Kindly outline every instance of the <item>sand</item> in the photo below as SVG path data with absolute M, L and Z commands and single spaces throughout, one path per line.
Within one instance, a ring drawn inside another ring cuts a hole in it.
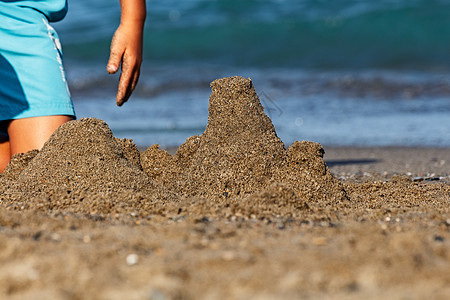
M 319 144 L 308 141 L 296 142 L 288 147 L 279 139 L 256 94 L 251 81 L 237 76 L 214 81 L 211 86 L 208 124 L 204 134 L 190 138 L 174 152 L 163 150 L 156 144 L 141 153 L 131 140 L 115 138 L 105 122 L 95 119 L 82 119 L 65 124 L 59 128 L 41 150 L 15 156 L 0 179 L 0 298 L 17 299 L 284 299 L 313 298 L 348 299 L 370 298 L 423 299 L 446 299 L 450 293 L 450 226 L 449 149 L 401 148 L 324 148 Z

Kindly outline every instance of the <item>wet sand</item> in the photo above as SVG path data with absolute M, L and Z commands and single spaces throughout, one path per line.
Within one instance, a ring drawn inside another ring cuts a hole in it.
M 421 298 L 446 299 L 450 292 L 450 226 L 449 149 L 413 148 L 328 148 L 312 142 L 297 142 L 288 147 L 278 138 L 270 120 L 264 113 L 251 81 L 238 77 L 213 81 L 207 129 L 202 135 L 191 137 L 175 151 L 164 151 L 156 145 L 140 152 L 131 140 L 116 140 L 103 120 L 83 119 L 67 123 L 57 130 L 42 150 L 16 156 L 0 179 L 0 297 L 10 299 L 284 299 L 312 298 L 347 299 Z

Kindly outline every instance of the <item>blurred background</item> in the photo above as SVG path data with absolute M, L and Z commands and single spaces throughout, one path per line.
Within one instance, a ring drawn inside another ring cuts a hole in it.
M 63 45 L 65 65 L 78 117 L 94 117 L 103 119 L 108 123 L 117 137 L 133 139 L 142 149 L 154 143 L 164 147 L 179 146 L 189 136 L 203 133 L 206 126 L 208 114 L 209 83 L 218 78 L 235 75 L 251 78 L 266 112 L 272 119 L 279 136 L 287 146 L 296 140 L 309 140 L 330 146 L 417 146 L 450 147 L 450 0 L 182 0 L 147 0 L 148 16 L 146 24 L 144 62 L 139 86 L 129 102 L 120 108 L 115 106 L 115 91 L 119 76 L 106 74 L 105 68 L 108 57 L 110 40 L 120 20 L 119 0 L 71 0 L 69 4 L 69 13 L 64 21 L 52 24 L 59 33 Z

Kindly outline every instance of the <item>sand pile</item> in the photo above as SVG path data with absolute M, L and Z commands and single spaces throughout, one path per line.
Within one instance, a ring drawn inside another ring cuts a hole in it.
M 2 190 L 3 198 L 9 199 L 13 205 L 20 207 L 40 208 L 46 210 L 62 209 L 75 212 L 90 213 L 107 213 L 131 209 L 136 205 L 140 205 L 139 201 L 151 202 L 152 197 L 146 196 L 151 194 L 164 198 L 142 170 L 139 159 L 140 154 L 136 146 L 129 140 L 120 140 L 115 138 L 105 122 L 95 119 L 83 119 L 69 122 L 59 128 L 39 152 L 35 150 L 25 154 L 16 155 L 5 171 L 2 179 L 8 183 L 2 186 L 10 186 L 7 190 Z M 140 194 L 145 193 L 145 197 Z
M 340 183 L 332 177 L 322 158 L 324 152 L 320 144 L 309 142 L 296 142 L 286 151 L 270 120 L 265 114 L 250 80 L 238 76 L 213 81 L 210 100 L 208 125 L 203 135 L 190 137 L 178 150 L 174 156 L 154 145 L 141 154 L 131 140 L 116 140 L 105 122 L 95 119 L 83 119 L 65 124 L 56 131 L 40 152 L 35 151 L 15 157 L 2 176 L 3 186 L 3 201 L 11 201 L 11 205 L 22 208 L 33 207 L 48 210 L 59 210 L 95 214 L 133 212 L 140 215 L 165 214 L 172 210 L 192 215 L 199 215 L 220 211 L 227 217 L 236 214 L 261 218 L 273 216 L 295 216 L 298 212 L 313 207 L 321 207 L 346 201 L 346 194 Z
M 94 119 L 81 119 L 80 121 L 67 123 L 59 128 L 41 150 L 17 178 L 18 183 L 25 186 L 31 186 L 33 190 L 39 192 L 58 187 L 69 191 L 74 190 L 98 190 L 107 191 L 125 189 L 135 191 L 144 189 L 151 184 L 147 177 L 142 173 L 139 161 L 135 158 L 139 156 L 139 152 L 135 145 L 126 141 L 116 140 L 105 122 Z
M 143 153 L 141 160 L 144 169 L 151 178 L 171 190 L 176 191 L 184 197 L 199 197 L 208 199 L 212 202 L 221 203 L 227 208 L 232 203 L 238 211 L 259 215 L 273 207 L 284 208 L 293 211 L 307 207 L 307 203 L 328 203 L 341 201 L 346 199 L 345 193 L 340 183 L 333 179 L 323 160 L 323 149 L 319 144 L 310 142 L 296 142 L 286 151 L 282 142 L 278 137 L 271 121 L 264 112 L 253 86 L 251 80 L 240 77 L 218 79 L 211 84 L 212 92 L 210 98 L 208 126 L 201 136 L 192 136 L 181 146 L 173 157 L 156 146 L 151 147 Z M 291 201 L 295 202 L 291 206 L 286 204 Z M 268 196 L 275 193 L 276 197 Z
M 145 171 L 155 180 L 169 187 L 180 191 L 182 195 L 206 197 L 213 200 L 253 193 L 266 185 L 271 179 L 276 168 L 285 160 L 286 154 L 282 141 L 278 138 L 270 119 L 266 116 L 254 90 L 251 81 L 238 77 L 234 77 L 214 81 L 211 85 L 212 91 L 210 99 L 208 124 L 204 133 L 200 136 L 190 137 L 178 150 L 173 158 L 154 147 L 149 148 L 143 155 L 142 162 Z M 163 158 L 164 164 L 153 158 L 158 156 Z M 162 165 L 157 167 L 153 166 L 155 162 Z

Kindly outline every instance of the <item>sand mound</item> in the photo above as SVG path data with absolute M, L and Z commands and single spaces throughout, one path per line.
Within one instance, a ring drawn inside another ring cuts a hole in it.
M 271 186 L 279 187 L 274 183 L 281 183 L 291 186 L 299 195 L 299 201 L 334 202 L 346 199 L 345 193 L 340 183 L 333 179 L 322 158 L 324 152 L 320 144 L 308 142 L 297 142 L 286 151 L 282 142 L 278 137 L 270 120 L 265 114 L 251 81 L 240 76 L 216 80 L 211 84 L 212 92 L 210 99 L 208 126 L 201 136 L 192 136 L 181 146 L 173 157 L 156 146 L 150 147 L 142 156 L 141 161 L 144 169 L 150 177 L 171 190 L 177 191 L 185 197 L 203 197 L 210 200 L 228 203 L 227 198 L 244 197 L 263 190 L 269 193 L 276 192 L 271 190 Z
M 188 139 L 178 150 L 172 160 L 165 154 L 154 154 L 161 151 L 154 147 L 147 150 L 144 154 L 142 160 L 144 170 L 157 181 L 163 182 L 170 188 L 178 190 L 184 195 L 191 196 L 203 196 L 213 200 L 251 193 L 262 188 L 270 179 L 276 166 L 282 162 L 286 155 L 283 144 L 276 134 L 270 119 L 266 116 L 253 88 L 251 81 L 238 77 L 234 77 L 215 81 L 211 84 L 212 92 L 210 99 L 208 125 L 202 136 L 194 136 Z M 154 156 L 163 157 L 165 162 L 158 170 L 159 175 L 154 173 Z
M 52 190 L 56 187 L 70 191 L 74 190 L 81 191 L 115 191 L 123 189 L 134 191 L 146 189 L 151 184 L 146 175 L 141 171 L 139 163 L 133 157 L 132 151 L 139 153 L 135 145 L 126 146 L 126 142 L 117 142 L 107 124 L 101 120 L 91 119 L 82 119 L 78 121 L 68 122 L 59 128 L 41 150 L 21 173 L 17 180 L 19 184 L 26 186 L 37 192 Z
M 135 211 L 137 207 L 148 209 L 147 205 L 156 197 L 163 201 L 167 197 L 162 190 L 153 184 L 142 170 L 139 159 L 140 153 L 132 141 L 116 139 L 105 122 L 97 119 L 81 119 L 66 123 L 59 128 L 39 152 L 35 151 L 15 156 L 5 171 L 2 179 L 10 182 L 8 190 L 4 190 L 3 197 L 11 201 L 12 205 L 22 208 L 35 208 L 47 211 L 52 210 L 58 210 L 94 214 L 105 214 L 113 212 Z

